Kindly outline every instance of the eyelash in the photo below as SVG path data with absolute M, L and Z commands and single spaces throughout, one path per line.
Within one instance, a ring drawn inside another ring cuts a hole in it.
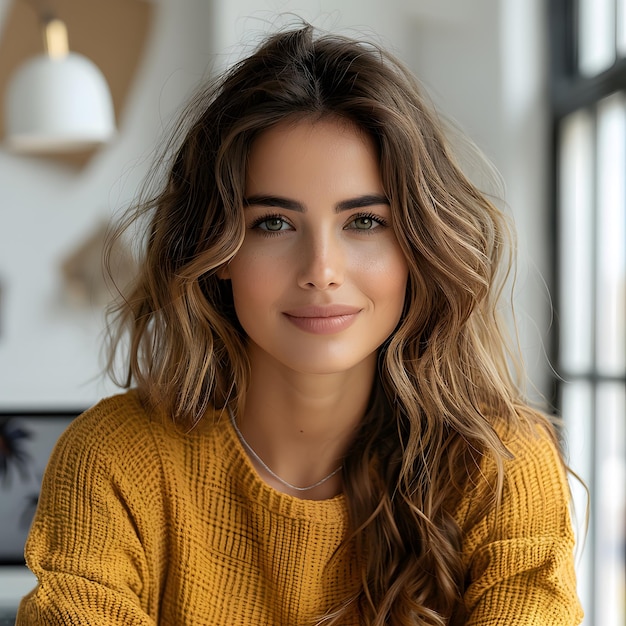
M 372 213 L 360 213 L 352 216 L 345 228 L 348 230 L 356 230 L 369 234 L 378 228 L 388 226 L 388 222 L 383 218 Z M 283 217 L 285 216 L 275 213 L 271 213 L 259 217 L 250 224 L 249 229 L 260 231 L 262 235 L 267 236 L 277 235 L 285 231 L 283 229 L 275 231 L 260 228 L 260 225 L 271 220 L 279 220 L 293 228 L 290 222 Z M 379 225 L 377 227 L 368 229 L 347 228 L 347 226 L 361 219 L 368 219 Z
M 360 219 L 368 219 L 378 224 L 377 228 L 365 229 L 360 229 L 354 228 L 350 230 L 361 230 L 366 233 L 370 233 L 374 230 L 381 227 L 385 227 L 388 225 L 387 220 L 381 217 L 371 213 L 361 213 L 351 217 L 349 224 L 353 223 Z
M 267 229 L 263 229 L 259 228 L 261 224 L 268 221 L 275 220 L 279 220 L 290 226 L 293 226 L 282 215 L 273 213 L 264 215 L 258 218 L 251 223 L 249 228 L 252 230 L 256 230 L 260 231 L 262 235 L 267 236 L 271 236 L 279 234 L 285 231 L 284 230 L 272 231 Z

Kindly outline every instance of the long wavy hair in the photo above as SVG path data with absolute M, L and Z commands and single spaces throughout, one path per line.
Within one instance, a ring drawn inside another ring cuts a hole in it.
M 235 314 L 229 282 L 218 279 L 218 271 L 235 255 L 244 238 L 243 195 L 248 153 L 258 134 L 287 118 L 336 116 L 350 120 L 373 139 L 378 150 L 382 180 L 392 211 L 392 224 L 410 269 L 405 304 L 399 326 L 380 349 L 377 377 L 367 415 L 343 465 L 343 481 L 360 575 L 359 585 L 352 596 L 320 618 L 320 623 L 342 624 L 349 612 L 357 612 L 361 623 L 371 625 L 442 625 L 461 614 L 464 577 L 460 551 L 463 530 L 453 518 L 454 509 L 465 490 L 476 487 L 474 512 L 477 517 L 499 503 L 507 451 L 494 426 L 496 418 L 506 429 L 546 420 L 526 405 L 511 373 L 508 345 L 498 313 L 501 290 L 512 265 L 509 228 L 504 214 L 465 176 L 452 156 L 439 119 L 426 102 L 414 77 L 396 60 L 377 46 L 318 32 L 306 25 L 270 36 L 252 55 L 241 61 L 192 100 L 166 149 L 164 182 L 133 211 L 129 220 L 149 221 L 138 279 L 116 307 L 109 364 L 111 370 L 121 348 L 128 350 L 121 386 L 137 386 L 148 404 L 163 409 L 183 428 L 192 428 L 211 406 L 219 408 L 245 397 L 249 374 L 245 336 Z M 492 458 L 496 477 L 485 483 L 478 466 L 484 457 Z

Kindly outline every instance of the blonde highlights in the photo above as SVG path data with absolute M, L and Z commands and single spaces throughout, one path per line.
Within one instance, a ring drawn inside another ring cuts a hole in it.
M 544 417 L 526 407 L 510 374 L 504 332 L 498 316 L 499 294 L 511 264 L 509 228 L 505 216 L 462 172 L 452 156 L 440 122 L 426 104 L 414 79 L 396 60 L 374 46 L 331 35 L 318 36 L 310 26 L 272 35 L 258 50 L 197 96 L 185 113 L 175 141 L 168 146 L 167 175 L 163 187 L 140 205 L 130 219 L 150 218 L 141 274 L 114 311 L 110 366 L 127 336 L 128 358 L 122 385 L 136 385 L 147 402 L 185 427 L 191 429 L 211 406 L 219 408 L 244 398 L 249 374 L 244 334 L 236 318 L 228 283 L 220 279 L 220 270 L 235 255 L 243 237 L 243 192 L 248 152 L 258 133 L 288 118 L 333 116 L 349 120 L 372 138 L 378 150 L 383 183 L 392 209 L 393 225 L 410 270 L 404 311 L 398 327 L 380 350 L 378 375 L 368 412 L 344 464 L 343 478 L 352 532 L 347 540 L 355 546 L 361 581 L 352 596 L 320 618 L 320 624 L 344 624 L 356 612 L 361 623 L 374 626 L 443 625 L 462 619 L 463 572 L 460 551 L 463 529 L 453 514 L 464 491 L 476 488 L 474 517 L 483 515 L 496 504 L 502 490 L 503 464 L 508 454 L 494 427 L 496 419 L 513 431 L 528 422 L 545 423 Z M 481 478 L 480 463 L 487 456 L 497 468 L 493 481 Z

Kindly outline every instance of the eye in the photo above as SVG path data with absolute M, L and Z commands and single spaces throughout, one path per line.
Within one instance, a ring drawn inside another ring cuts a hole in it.
M 291 225 L 284 219 L 280 216 L 276 215 L 277 216 L 265 216 L 258 219 L 251 225 L 251 229 L 257 229 L 272 233 L 288 230 L 292 229 Z
M 358 215 L 353 218 L 346 227 L 346 229 L 370 231 L 386 225 L 386 221 L 381 218 L 370 214 L 361 214 L 363 215 Z

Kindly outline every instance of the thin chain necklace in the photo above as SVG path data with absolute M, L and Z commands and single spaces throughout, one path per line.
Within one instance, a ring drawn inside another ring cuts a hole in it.
M 238 427 L 233 412 L 229 406 L 228 410 L 233 427 L 235 430 L 240 441 L 247 450 L 262 467 L 274 478 L 286 487 L 299 492 L 303 492 L 311 490 L 325 483 L 342 470 L 342 465 L 341 465 L 325 477 L 310 486 L 303 487 L 299 487 L 292 484 L 283 479 L 274 472 L 261 458 L 246 440 Z

